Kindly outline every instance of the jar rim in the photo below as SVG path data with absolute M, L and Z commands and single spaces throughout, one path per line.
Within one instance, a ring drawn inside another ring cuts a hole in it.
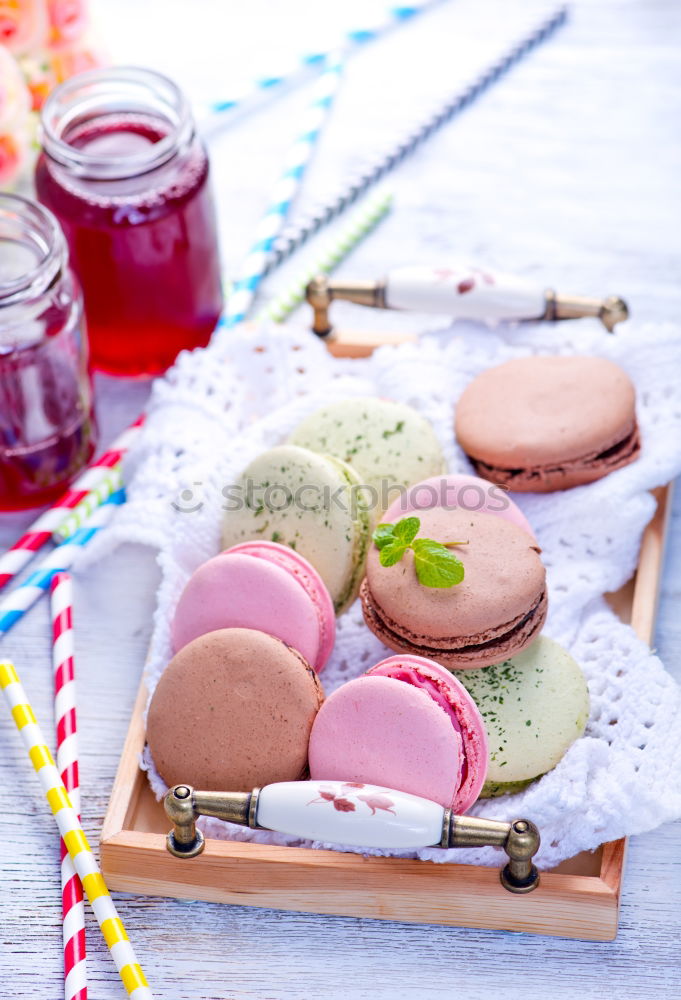
M 36 263 L 15 278 L 4 280 L 0 277 L 0 307 L 10 305 L 23 300 L 28 295 L 40 294 L 50 286 L 62 270 L 66 259 L 66 242 L 56 217 L 44 206 L 21 195 L 0 192 L 0 242 L 3 238 L 3 223 L 16 226 L 16 242 L 23 237 L 23 243 L 29 243 L 37 258 Z
M 97 179 L 124 179 L 148 172 L 168 161 L 193 136 L 194 126 L 189 102 L 179 87 L 168 77 L 154 70 L 132 65 L 91 70 L 77 74 L 62 83 L 51 92 L 43 106 L 40 117 L 40 136 L 43 149 L 49 157 L 79 176 Z M 103 155 L 74 147 L 64 137 L 70 126 L 79 121 L 121 111 L 156 114 L 170 125 L 169 133 L 143 150 L 123 156 Z

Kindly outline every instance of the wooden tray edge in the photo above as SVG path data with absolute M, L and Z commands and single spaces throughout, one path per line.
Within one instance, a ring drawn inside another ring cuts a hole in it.
M 617 894 L 598 877 L 543 875 L 544 890 L 525 897 L 512 897 L 499 885 L 497 869 L 466 866 L 466 883 L 462 887 L 460 878 L 439 879 L 441 865 L 432 865 L 440 885 L 433 879 L 424 880 L 422 872 L 409 879 L 383 863 L 403 859 L 363 858 L 366 866 L 359 867 L 353 857 L 354 878 L 343 863 L 336 866 L 335 879 L 327 879 L 320 865 L 301 866 L 297 858 L 264 861 L 260 856 L 247 861 L 241 852 L 213 854 L 203 871 L 194 871 L 188 879 L 177 880 L 177 868 L 166 862 L 162 835 L 142 833 L 131 835 L 123 833 L 112 837 L 102 847 L 102 865 L 110 886 L 119 891 L 185 899 L 330 915 L 506 930 L 595 941 L 613 940 L 617 931 Z M 276 867 L 291 868 L 290 872 L 278 872 Z M 232 886 L 225 885 L 225 879 L 235 879 Z

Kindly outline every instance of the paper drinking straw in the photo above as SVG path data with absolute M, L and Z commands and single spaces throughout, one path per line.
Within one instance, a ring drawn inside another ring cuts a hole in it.
M 298 223 L 284 229 L 275 240 L 262 277 L 270 273 L 320 229 L 339 215 L 373 185 L 397 166 L 439 128 L 453 118 L 508 72 L 511 68 L 556 31 L 567 20 L 567 8 L 560 7 L 533 31 L 510 48 L 508 52 L 481 74 L 474 83 L 453 95 L 415 129 L 407 134 L 384 154 L 380 155 L 364 170 L 351 178 L 341 191 Z
M 251 104 L 257 104 L 309 78 L 310 73 L 320 69 L 333 54 L 333 50 L 324 50 L 305 53 L 293 61 L 291 67 L 288 71 L 267 75 L 255 80 L 241 92 L 214 103 L 209 110 L 214 114 L 222 115 L 244 109 Z M 443 2 L 443 0 L 422 0 L 413 3 L 393 5 L 387 8 L 384 14 L 377 21 L 358 25 L 347 31 L 335 50 L 350 53 L 354 48 L 377 39 L 394 28 L 410 21 L 424 10 Z
M 53 533 L 52 538 L 58 544 L 70 538 L 85 522 L 95 510 L 107 500 L 110 496 L 123 488 L 122 468 L 119 464 L 112 467 L 102 479 L 98 486 L 89 493 L 83 499 Z
M 92 908 L 127 993 L 134 1000 L 152 1000 L 152 994 L 127 935 L 86 838 L 76 812 L 73 807 L 13 663 L 0 661 L 0 685 L 15 723 L 40 782 L 77 874 Z
M 257 229 L 254 243 L 246 258 L 228 299 L 223 327 L 231 328 L 245 319 L 252 303 L 276 236 L 281 230 L 292 203 L 300 187 L 302 179 L 330 109 L 339 84 L 342 67 L 341 61 L 335 58 L 330 60 L 324 73 L 315 86 L 313 98 L 307 110 L 301 131 L 287 156 L 285 169 L 274 190 L 270 204 Z
M 71 579 L 68 573 L 60 572 L 54 575 L 50 583 L 51 604 L 53 673 L 54 677 L 57 768 L 75 813 L 80 821 L 80 800 L 76 703 Z M 86 945 L 83 895 L 82 886 L 63 838 L 60 838 L 62 913 L 64 973 L 64 1000 L 87 1000 Z
M 333 241 L 328 244 L 313 265 L 307 268 L 278 296 L 264 309 L 259 318 L 282 322 L 304 300 L 306 288 L 310 280 L 320 273 L 330 273 L 378 224 L 388 213 L 392 204 L 393 197 L 391 192 L 378 192 L 368 197 L 352 216 L 348 223 Z
M 78 504 L 94 489 L 100 484 L 110 468 L 118 463 L 137 437 L 145 420 L 142 415 L 112 443 L 111 447 L 89 466 L 86 470 L 56 502 L 51 508 L 40 516 L 11 548 L 0 557 L 0 589 L 4 586 L 28 564 L 38 550 L 42 548 Z
M 49 588 L 53 576 L 58 572 L 68 570 L 83 546 L 109 523 L 117 507 L 125 501 L 125 493 L 121 490 L 114 494 L 92 514 L 88 522 L 67 541 L 52 551 L 34 572 L 29 575 L 26 580 L 0 602 L 0 636 L 4 635 Z

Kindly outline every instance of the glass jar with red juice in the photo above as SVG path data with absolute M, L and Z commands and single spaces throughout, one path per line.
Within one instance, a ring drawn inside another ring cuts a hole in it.
M 57 216 L 69 243 L 72 265 L 82 284 L 93 366 L 116 375 L 156 375 L 170 366 L 181 349 L 207 345 L 223 305 L 215 212 L 209 182 L 209 165 L 205 148 L 198 138 L 186 99 L 172 81 L 150 70 L 125 67 L 81 73 L 57 87 L 46 101 L 41 116 L 43 150 L 36 168 L 37 198 Z
M 18 196 L 0 193 L 0 510 L 15 510 L 44 504 L 59 496 L 94 453 L 96 434 L 81 293 L 77 282 L 69 268 L 66 242 L 55 218 L 40 205 Z

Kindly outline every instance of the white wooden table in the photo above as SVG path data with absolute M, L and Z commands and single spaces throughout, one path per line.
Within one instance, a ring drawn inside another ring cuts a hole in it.
M 673 0 L 586 0 L 574 5 L 569 25 L 395 173 L 396 213 L 344 268 L 345 274 L 373 277 L 392 265 L 459 254 L 536 276 L 541 282 L 584 294 L 621 293 L 637 318 L 678 320 L 678 180 L 681 169 L 681 7 Z M 156 994 L 168 1000 L 307 1000 L 315 996 L 341 1000 L 462 997 L 483 999 L 501 990 L 508 999 L 583 997 L 670 998 L 680 995 L 681 824 L 632 839 L 624 889 L 620 934 L 613 944 L 593 944 L 505 933 L 336 918 L 130 896 L 118 897 L 119 908 Z M 534 2 L 449 0 L 412 25 L 358 54 L 350 66 L 337 110 L 309 178 L 303 203 L 311 203 L 395 134 L 482 56 L 489 33 L 509 31 L 534 8 Z M 157 576 L 152 552 L 128 546 L 77 582 L 77 634 L 84 822 L 92 844 L 96 844 L 148 642 Z M 306 46 L 292 35 L 294 19 L 308 39 L 334 18 L 350 19 L 353 5 L 249 0 L 249 4 L 166 0 L 99 0 L 103 32 L 117 61 L 147 63 L 169 71 L 196 96 L 219 93 L 238 60 L 256 62 L 268 44 L 293 53 Z M 0 713 L 0 772 L 5 804 L 0 853 L 0 996 L 55 1000 L 61 991 L 58 849 L 52 825 L 9 719 Z M 294 94 L 223 133 L 212 146 L 226 265 L 233 266 L 242 254 L 295 124 L 301 97 Z M 43 602 L 3 641 L 2 654 L 15 658 L 45 728 L 51 724 L 48 608 Z M 677 492 L 656 642 L 667 667 L 680 678 L 681 493 Z M 145 402 L 148 385 L 99 378 L 97 383 L 103 443 L 132 418 Z M 110 959 L 88 916 L 91 998 L 123 996 Z M 9 545 L 30 518 L 0 516 L 0 546 Z M 363 313 L 361 325 L 412 324 L 415 318 Z M 269 293 L 286 282 L 283 271 L 268 284 Z

